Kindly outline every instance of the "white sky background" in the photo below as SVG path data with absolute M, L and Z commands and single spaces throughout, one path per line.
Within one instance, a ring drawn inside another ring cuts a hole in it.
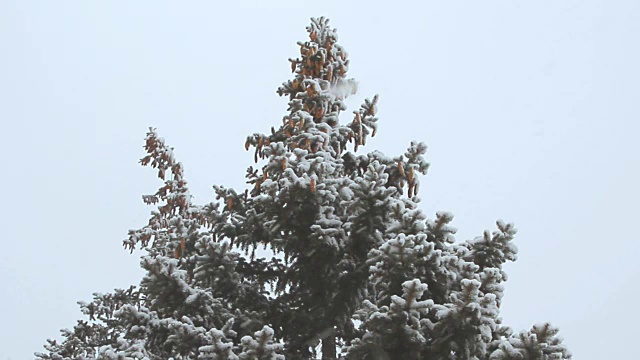
M 299 56 L 297 41 L 306 39 L 305 27 L 310 16 L 329 16 L 351 58 L 350 75 L 360 81 L 360 92 L 351 100 L 342 121 L 365 98 L 379 92 L 379 133 L 365 149 L 400 155 L 414 138 L 429 144 L 430 173 L 422 179 L 422 208 L 432 217 L 437 209 L 454 212 L 459 241 L 480 235 L 485 228 L 493 230 L 496 218 L 517 223 L 519 260 L 506 268 L 509 274 L 502 313 L 505 322 L 518 331 L 546 319 L 557 325 L 576 359 L 631 358 L 637 344 L 639 251 L 636 226 L 640 190 L 638 130 L 640 1 L 440 1 L 343 3 L 337 2 L 217 2 L 113 1 L 0 1 L 0 102 L 3 204 L 0 213 L 0 266 L 1 294 L 0 359 L 27 359 L 61 328 L 71 328 L 81 316 L 75 301 L 91 299 L 91 294 L 139 283 L 141 276 L 137 255 L 130 255 L 120 246 L 129 229 L 144 226 L 151 209 L 143 205 L 140 195 L 154 192 L 160 184 L 152 170 L 138 165 L 146 129 L 154 125 L 183 161 L 196 203 L 213 199 L 212 184 L 243 188 L 246 167 L 253 164 L 252 154 L 243 151 L 245 136 L 277 126 L 286 112 L 286 100 L 274 93 L 278 85 L 292 76 L 287 58 Z

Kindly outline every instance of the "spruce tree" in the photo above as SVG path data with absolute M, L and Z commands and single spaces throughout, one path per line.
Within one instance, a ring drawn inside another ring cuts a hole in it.
M 392 158 L 377 151 L 357 153 L 377 131 L 377 96 L 365 101 L 346 124 L 339 121 L 346 108 L 344 99 L 357 91 L 356 81 L 347 77 L 349 62 L 346 51 L 337 43 L 337 35 L 325 18 L 311 19 L 308 42 L 299 42 L 300 56 L 290 61 L 294 77 L 278 88 L 278 94 L 289 98 L 289 108 L 280 125 L 266 134 L 256 133 L 246 138 L 246 150 L 252 150 L 256 167 L 249 167 L 246 174 L 248 189 L 241 191 L 214 185 L 216 200 L 202 205 L 192 203 L 181 163 L 176 160 L 173 151 L 152 127 L 147 134 L 141 164 L 155 168 L 163 184 L 154 195 L 142 196 L 145 203 L 156 206 L 147 225 L 130 232 L 123 245 L 129 250 L 146 249 L 140 265 L 147 271 L 139 286 L 106 294 L 95 294 L 91 303 L 79 302 L 86 317 L 71 330 L 62 330 L 63 341 L 48 340 L 45 353 L 35 354 L 39 359 L 307 359 L 315 358 L 334 359 L 567 359 L 571 356 L 550 324 L 535 325 L 530 331 L 515 334 L 498 317 L 507 276 L 502 265 L 515 260 L 517 250 L 512 241 L 517 229 L 512 225 L 498 220 L 496 229 L 470 241 L 455 243 L 451 214 L 442 211 L 430 220 L 419 208 L 420 175 L 427 174 L 426 145 L 413 141 L 404 154 Z

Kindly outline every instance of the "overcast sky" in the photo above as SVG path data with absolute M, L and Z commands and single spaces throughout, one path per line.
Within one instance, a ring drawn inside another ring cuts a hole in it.
M 430 173 L 422 179 L 421 206 L 431 217 L 438 209 L 454 212 L 459 241 L 471 238 L 494 226 L 496 218 L 517 223 L 519 260 L 509 266 L 502 316 L 517 331 L 547 319 L 557 326 L 576 359 L 629 359 L 637 352 L 639 241 L 637 230 L 640 176 L 638 154 L 640 83 L 640 2 L 633 0 L 450 1 L 378 2 L 316 1 L 312 2 L 234 1 L 221 5 L 213 1 L 45 1 L 1 0 L 0 5 L 0 149 L 2 156 L 0 185 L 4 194 L 1 210 L 0 295 L 0 359 L 27 359 L 61 328 L 71 328 L 81 316 L 75 301 L 91 299 L 91 294 L 140 282 L 139 254 L 130 255 L 120 246 L 129 229 L 143 227 L 151 210 L 142 203 L 140 195 L 154 192 L 160 184 L 152 170 L 138 166 L 146 129 L 152 125 L 175 148 L 198 204 L 212 199 L 212 184 L 243 188 L 244 172 L 253 160 L 243 147 L 246 136 L 280 124 L 287 105 L 275 92 L 278 85 L 292 76 L 287 58 L 299 56 L 296 41 L 305 40 L 309 16 L 329 16 L 351 58 L 350 74 L 360 82 L 360 92 L 348 102 L 352 110 L 365 98 L 379 92 L 379 133 L 366 147 L 394 155 L 402 153 L 412 139 L 429 144 Z

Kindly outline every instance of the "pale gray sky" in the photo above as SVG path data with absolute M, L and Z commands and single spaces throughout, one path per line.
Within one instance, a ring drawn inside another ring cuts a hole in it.
M 275 95 L 276 87 L 291 76 L 287 58 L 299 55 L 296 41 L 306 39 L 305 27 L 310 16 L 329 16 L 351 58 L 351 75 L 360 81 L 360 92 L 349 103 L 352 110 L 364 98 L 379 92 L 380 130 L 368 147 L 399 155 L 414 138 L 429 144 L 430 173 L 422 181 L 422 207 L 430 216 L 439 209 L 454 212 L 459 241 L 479 235 L 499 218 L 517 223 L 519 260 L 509 267 L 502 318 L 517 331 L 547 319 L 557 326 L 576 359 L 632 358 L 636 344 L 637 310 L 640 240 L 635 229 L 640 199 L 639 123 L 640 1 L 587 0 L 358 2 L 326 1 L 305 2 L 235 1 L 221 5 L 211 1 L 40 1 L 6 0 L 0 2 L 0 100 L 3 206 L 0 212 L 0 266 L 1 294 L 0 359 L 27 359 L 61 328 L 72 327 L 80 316 L 76 301 L 91 299 L 91 294 L 139 283 L 138 257 L 120 247 L 128 229 L 143 226 L 151 209 L 144 206 L 139 195 L 154 192 L 159 184 L 153 171 L 138 165 L 147 126 L 156 126 L 183 163 L 197 203 L 213 199 L 213 183 L 242 188 L 245 168 L 252 164 L 252 155 L 243 151 L 244 138 L 252 132 L 267 132 L 286 112 L 286 100 Z

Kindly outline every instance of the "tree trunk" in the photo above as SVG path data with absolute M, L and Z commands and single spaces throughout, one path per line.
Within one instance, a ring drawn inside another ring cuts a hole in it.
M 322 353 L 322 359 L 325 360 L 332 359 L 336 359 L 336 340 L 334 335 L 330 335 L 322 339 L 321 349 Z

